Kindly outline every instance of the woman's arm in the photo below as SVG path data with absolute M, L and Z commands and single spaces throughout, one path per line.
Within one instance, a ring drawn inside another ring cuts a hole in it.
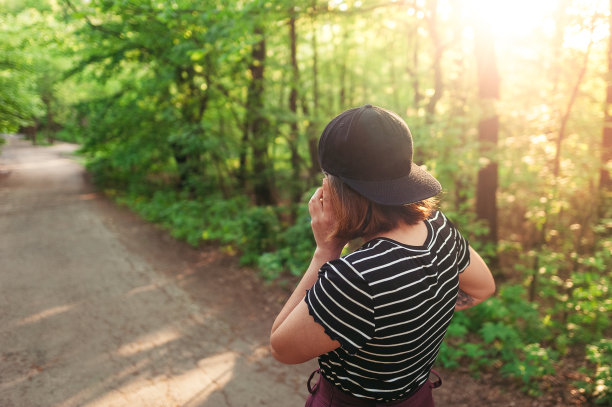
M 328 261 L 339 258 L 341 252 L 327 252 L 322 250 L 316 249 L 311 260 L 311 262 L 307 270 L 278 315 L 275 320 L 272 327 L 271 333 L 274 333 L 279 326 L 284 322 L 288 315 L 292 312 L 299 302 L 303 301 L 307 290 L 311 288 L 317 280 L 319 268 Z
M 329 232 L 335 223 L 329 208 L 326 209 L 327 201 L 323 199 L 328 192 L 327 180 L 324 179 L 322 188 L 317 189 L 308 204 L 311 217 L 311 225 L 317 246 L 308 269 L 273 323 L 270 339 L 270 346 L 273 356 L 281 362 L 290 364 L 301 363 L 328 352 L 340 346 L 339 342 L 331 339 L 324 331 L 323 327 L 315 321 L 309 313 L 304 298 L 307 290 L 311 288 L 317 280 L 320 267 L 328 261 L 339 258 L 345 242 L 328 239 Z
M 492 275 L 489 269 L 478 253 L 474 249 L 470 247 L 470 264 L 459 276 L 459 290 L 455 308 L 457 310 L 461 310 L 466 309 L 478 304 L 491 296 L 495 291 L 495 283 Z
M 271 352 L 275 359 L 283 363 L 290 364 L 302 363 L 339 347 L 340 343 L 332 339 L 325 333 L 324 328 L 313 319 L 309 312 L 305 299 L 306 290 L 311 288 L 317 279 L 319 269 L 325 262 L 339 257 L 339 255 L 326 254 L 322 251 L 316 250 L 308 270 L 275 320 L 271 331 L 270 342 Z

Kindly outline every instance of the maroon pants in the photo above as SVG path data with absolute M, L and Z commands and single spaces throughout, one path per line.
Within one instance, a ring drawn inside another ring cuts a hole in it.
M 433 374 L 439 378 L 436 382 L 427 381 L 419 390 L 407 399 L 385 403 L 385 402 L 370 400 L 355 397 L 338 389 L 331 383 L 321 375 L 317 383 L 311 387 L 311 381 L 317 370 L 310 377 L 308 381 L 308 388 L 310 395 L 306 403 L 305 407 L 406 407 L 434 407 L 434 403 L 432 395 L 432 389 L 438 387 L 442 384 L 441 378 L 436 372 L 432 370 Z

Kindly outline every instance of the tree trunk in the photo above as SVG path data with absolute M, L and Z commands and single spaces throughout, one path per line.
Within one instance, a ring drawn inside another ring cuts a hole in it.
M 178 67 L 175 72 L 176 82 L 183 95 L 182 106 L 179 111 L 185 128 L 176 130 L 180 133 L 169 143 L 177 166 L 179 181 L 178 189 L 186 190 L 190 195 L 197 193 L 193 179 L 205 178 L 206 168 L 202 155 L 206 152 L 199 147 L 198 140 L 205 138 L 201 122 L 207 107 L 208 99 L 208 92 L 202 90 L 195 85 L 196 71 L 191 67 Z
M 247 125 L 245 125 L 242 130 L 242 135 L 239 149 L 239 166 L 237 175 L 239 187 L 244 191 L 248 190 L 247 189 L 248 159 L 249 143 L 249 129 Z
M 430 35 L 433 42 L 433 49 L 434 55 L 433 63 L 434 85 L 434 93 L 429 100 L 426 107 L 426 122 L 431 124 L 434 121 L 436 105 L 442 96 L 443 88 L 441 62 L 443 51 L 443 47 L 441 43 L 437 25 L 437 0 L 430 0 L 429 5 L 429 12 L 428 23 Z
M 339 109 L 343 111 L 346 107 L 346 73 L 347 69 L 346 62 L 346 55 L 341 56 L 342 60 L 340 70 L 339 85 L 340 83 L 339 98 Z
M 309 111 L 307 103 L 302 102 L 304 114 L 309 117 L 309 123 L 307 128 L 308 142 L 310 161 L 309 175 L 310 181 L 313 185 L 317 183 L 316 179 L 320 169 L 318 158 L 318 141 L 319 135 L 318 130 L 319 98 L 318 69 L 318 47 L 316 31 L 316 24 L 315 20 L 317 12 L 317 0 L 312 0 L 312 6 L 313 24 L 311 44 L 313 55 L 312 65 L 313 89 L 313 106 L 312 111 Z
M 410 36 L 413 38 L 412 61 L 412 66 L 408 68 L 408 72 L 411 74 L 412 78 L 413 100 L 413 107 L 416 113 L 420 107 L 420 103 L 422 98 L 420 90 L 419 73 L 418 69 L 419 67 L 419 47 L 418 26 L 418 22 Z
M 187 191 L 190 195 L 194 192 L 192 183 L 190 183 L 191 175 L 194 168 L 193 163 L 193 156 L 187 153 L 188 148 L 187 144 L 188 142 L 183 140 L 183 135 L 178 136 L 181 137 L 169 142 L 170 147 L 177 167 L 178 177 L 178 182 L 177 189 Z
M 604 197 L 612 191 L 612 175 L 605 165 L 612 160 L 612 0 L 610 0 L 609 31 L 609 40 L 607 57 L 608 63 L 607 88 L 606 95 L 606 101 L 604 109 L 604 125 L 602 139 L 601 161 L 602 165 L 600 172 L 600 190 Z M 603 208 L 602 204 L 599 208 Z
M 487 241 L 497 244 L 497 210 L 496 193 L 498 185 L 498 166 L 496 160 L 490 157 L 497 143 L 499 124 L 498 116 L 494 115 L 480 120 L 478 130 L 481 156 L 487 157 L 487 164 L 479 170 L 477 181 L 476 213 L 478 218 L 486 220 L 489 228 L 489 233 L 487 237 Z
M 558 4 L 554 14 L 555 28 L 555 34 L 553 38 L 552 45 L 553 54 L 552 57 L 552 68 L 550 74 L 552 77 L 552 81 L 553 85 L 551 94 L 554 96 L 558 94 L 562 68 L 563 63 L 561 59 L 565 35 L 565 31 L 567 23 L 567 12 L 568 0 L 561 0 Z
M 588 61 L 593 42 L 592 35 L 591 36 L 591 40 L 586 49 L 581 69 L 571 94 L 565 111 L 561 119 L 561 123 L 556 142 L 556 149 L 553 167 L 553 174 L 555 182 L 560 175 L 560 171 L 561 151 L 563 138 L 565 137 L 565 131 L 571 112 L 574 103 L 576 99 L 587 69 Z M 594 25 L 591 30 L 591 34 L 593 29 Z
M 495 100 L 499 98 L 499 84 L 500 80 L 495 55 L 493 37 L 488 22 L 484 21 L 478 21 L 475 28 L 475 49 L 478 71 L 479 96 L 481 107 L 481 117 L 478 128 L 478 137 L 480 148 L 480 154 L 487 162 L 485 166 L 479 170 L 478 175 L 476 202 L 476 209 L 477 217 L 486 221 L 490 229 L 486 240 L 497 244 L 497 207 L 496 196 L 498 181 L 498 167 L 494 154 L 497 147 L 499 123 L 495 105 Z
M 270 129 L 268 121 L 264 114 L 264 72 L 266 53 L 266 45 L 262 27 L 255 27 L 255 35 L 262 38 L 253 46 L 251 55 L 252 59 L 249 69 L 252 77 L 248 90 L 247 101 L 246 127 L 249 131 L 252 150 L 252 158 L 253 166 L 255 203 L 260 206 L 276 204 L 276 200 L 274 196 L 273 170 L 268 153 Z
M 298 96 L 299 68 L 297 62 L 297 38 L 295 26 L 296 19 L 294 10 L 292 10 L 289 23 L 290 48 L 292 73 L 291 88 L 289 98 L 289 109 L 292 114 L 292 118 L 290 124 L 289 146 L 291 154 L 292 177 L 292 181 L 290 185 L 291 191 L 291 202 L 298 203 L 301 199 L 301 175 L 300 173 L 301 161 L 298 150 L 299 136 L 297 105 Z M 295 215 L 294 211 L 292 209 L 292 215 Z

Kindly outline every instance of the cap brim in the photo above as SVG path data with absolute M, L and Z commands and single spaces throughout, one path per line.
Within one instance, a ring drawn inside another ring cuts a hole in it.
M 339 177 L 344 182 L 360 194 L 374 202 L 385 205 L 402 205 L 420 201 L 437 195 L 442 189 L 441 185 L 433 176 L 416 164 L 412 163 L 411 172 L 406 176 L 392 180 L 380 181 L 365 181 L 349 179 L 344 177 Z

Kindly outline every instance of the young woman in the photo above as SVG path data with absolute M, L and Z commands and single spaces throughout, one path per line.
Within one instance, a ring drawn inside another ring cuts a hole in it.
M 368 105 L 343 112 L 328 124 L 319 140 L 319 160 L 325 175 L 322 186 L 314 194 L 308 203 L 316 246 L 310 266 L 274 322 L 271 334 L 271 352 L 282 363 L 297 364 L 318 357 L 320 377 L 314 388 L 308 383 L 310 394 L 306 406 L 433 406 L 429 376 L 447 328 L 455 311 L 478 304 L 494 293 L 495 283 L 487 266 L 447 218 L 436 208 L 432 198 L 440 192 L 441 186 L 435 178 L 412 162 L 412 137 L 406 124 L 399 116 L 383 108 Z M 341 251 L 348 241 L 362 237 L 364 245 L 351 254 L 341 257 Z

